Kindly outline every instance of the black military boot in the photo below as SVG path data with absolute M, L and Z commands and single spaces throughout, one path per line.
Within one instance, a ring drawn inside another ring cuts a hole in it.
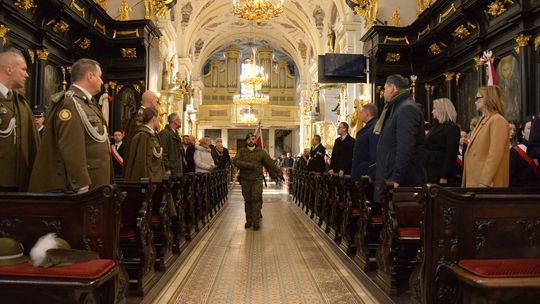
M 253 224 L 253 230 L 259 230 L 260 226 L 259 223 L 255 223 L 257 224 Z
M 252 227 L 252 223 L 248 222 L 246 222 L 244 228 L 245 226 L 245 229 L 251 228 Z

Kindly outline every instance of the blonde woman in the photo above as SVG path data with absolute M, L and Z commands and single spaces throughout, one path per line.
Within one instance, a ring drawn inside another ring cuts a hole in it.
M 457 171 L 457 164 L 456 159 L 459 148 L 460 130 L 456 123 L 457 114 L 453 103 L 447 98 L 433 100 L 433 109 L 432 113 L 434 120 L 433 126 L 426 137 L 426 149 L 428 153 L 426 158 L 427 182 L 431 183 L 450 184 L 454 184 Z
M 500 88 L 496 86 L 488 86 L 479 88 L 476 95 L 476 107 L 478 111 L 482 113 L 482 117 L 473 132 L 465 155 L 464 170 L 463 174 L 462 187 L 509 187 L 509 132 L 508 121 L 503 117 L 505 112 L 504 106 L 502 100 L 502 93 Z
M 213 159 L 210 146 L 211 142 L 210 138 L 204 137 L 199 140 L 199 145 L 195 146 L 194 160 L 195 162 L 195 172 L 209 172 L 213 170 L 216 166 Z

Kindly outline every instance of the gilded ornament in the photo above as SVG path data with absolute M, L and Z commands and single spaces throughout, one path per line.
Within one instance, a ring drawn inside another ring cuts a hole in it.
M 141 86 L 138 84 L 133 84 L 134 89 L 140 94 L 141 92 Z
M 417 0 L 417 7 L 418 7 L 417 11 L 417 15 L 419 15 L 425 10 L 429 7 L 430 7 L 432 1 L 430 0 Z
M 66 69 L 69 74 L 71 74 L 72 68 L 72 66 L 66 66 Z
M 461 25 L 455 29 L 452 35 L 456 38 L 463 39 L 467 38 L 471 34 L 469 30 L 463 25 Z
M 85 50 L 89 48 L 91 45 L 91 40 L 85 37 L 86 38 L 80 38 L 75 42 L 80 48 Z
M 495 0 L 488 5 L 486 10 L 485 11 L 487 14 L 493 16 L 491 17 L 496 17 L 504 13 L 507 9 L 504 4 L 514 4 L 513 0 Z
M 477 56 L 473 58 L 475 61 L 475 66 L 478 67 L 482 66 L 486 63 L 482 60 L 482 56 L 480 55 L 478 56 Z
M 72 0 L 70 4 L 70 7 L 74 8 L 75 10 L 81 14 L 84 19 L 85 15 L 85 8 L 81 6 L 74 0 Z
M 232 0 L 233 8 L 233 13 L 241 18 L 248 20 L 252 20 L 259 24 L 263 21 L 265 21 L 278 16 L 283 12 L 283 4 L 284 0 Z
M 354 13 L 359 16 L 363 17 L 365 20 L 365 27 L 367 28 L 371 27 L 375 24 L 377 20 L 378 6 L 378 0 L 353 0 L 358 5 L 354 7 Z
M 32 64 L 35 62 L 35 54 L 34 50 L 30 49 L 27 50 Z
M 431 29 L 429 23 L 426 28 L 423 30 L 419 32 L 418 31 L 418 35 L 417 40 L 421 40 L 419 39 L 421 38 L 429 32 L 430 32 Z
M 393 37 L 385 36 L 384 42 L 383 43 L 387 44 L 387 41 L 396 42 L 405 42 L 406 44 L 410 44 L 408 38 L 408 36 L 400 37 Z
M 118 20 L 122 21 L 126 21 L 130 20 L 130 19 L 129 15 L 132 10 L 132 9 L 127 2 L 127 0 L 122 0 L 122 1 L 119 8 L 118 7 L 118 11 L 119 17 L 118 15 Z
M 396 8 L 390 18 L 390 22 L 391 26 L 398 27 L 402 26 L 401 25 L 401 17 L 398 10 Z
M 428 92 L 430 91 L 430 84 L 428 83 L 424 83 L 424 87 L 427 93 Z
M 109 81 L 108 83 L 109 87 L 113 90 L 116 88 L 117 82 L 115 81 Z
M 114 30 L 113 33 L 113 38 L 115 38 L 118 36 L 126 36 L 133 35 L 138 38 L 140 37 L 140 35 L 138 29 L 135 29 L 133 30 L 120 31 Z
M 122 58 L 137 58 L 136 49 L 137 48 L 121 48 L 122 56 Z
M 33 9 L 37 7 L 37 5 L 35 5 L 33 0 L 18 0 L 14 2 L 14 5 L 20 9 L 28 11 Z
M 95 2 L 105 10 L 107 9 L 107 4 L 108 0 L 95 0 Z
M 10 30 L 7 26 L 0 24 L 0 37 L 2 40 L 3 45 L 5 45 L 7 42 L 8 41 L 7 36 L 7 32 L 11 31 Z
M 57 20 L 53 26 L 53 31 L 57 33 L 63 33 L 67 31 L 69 27 L 69 25 L 65 22 L 61 20 L 58 21 Z
M 461 76 L 464 74 L 460 73 L 455 73 L 455 75 L 456 85 L 459 86 L 459 83 Z
M 537 51 L 540 46 L 540 36 L 537 36 L 534 41 L 535 52 L 536 51 L 536 49 Z
M 442 43 L 433 43 L 429 48 L 428 50 L 431 55 L 436 56 L 442 53 L 441 45 L 442 47 L 447 46 Z
M 95 18 L 93 26 L 99 30 L 102 31 L 103 34 L 106 35 L 106 29 L 105 25 L 102 24 L 96 19 Z
M 116 87 L 116 94 L 118 94 L 124 86 L 123 84 L 118 84 Z
M 448 81 L 452 81 L 454 77 L 455 73 L 453 72 L 446 72 L 444 73 L 443 73 L 445 77 L 445 80 Z
M 456 8 L 454 3 L 452 3 L 452 4 L 445 12 L 440 14 L 439 17 L 439 24 L 443 22 L 451 13 L 456 12 Z
M 401 58 L 401 57 L 400 53 L 387 53 L 386 60 L 386 62 L 399 62 Z
M 47 60 L 48 58 L 49 53 L 50 53 L 49 51 L 45 49 L 40 49 L 42 50 L 36 50 L 38 57 L 38 59 L 43 60 Z
M 527 46 L 529 41 L 531 37 L 531 35 L 529 35 L 519 34 L 515 39 L 519 47 L 525 47 Z
M 520 47 L 519 46 L 515 46 L 514 48 L 514 52 L 518 55 L 520 54 Z

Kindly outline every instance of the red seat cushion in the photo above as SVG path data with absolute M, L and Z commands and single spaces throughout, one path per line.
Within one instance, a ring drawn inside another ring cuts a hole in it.
M 159 224 L 160 222 L 160 217 L 158 216 L 151 216 L 150 221 L 151 224 Z
M 476 275 L 484 277 L 540 277 L 540 259 L 491 259 L 487 260 L 460 260 L 458 264 L 460 267 Z
M 371 219 L 373 225 L 374 224 L 382 224 L 382 216 L 380 215 L 373 215 Z
M 399 237 L 420 238 L 420 228 L 416 227 L 405 227 L 403 228 L 398 228 L 398 235 Z
M 136 236 L 136 232 L 134 230 L 128 229 L 122 229 L 120 233 L 120 238 L 131 238 Z
M 35 267 L 30 263 L 31 262 L 12 266 L 6 266 L 0 267 L 0 276 L 11 276 L 34 277 L 59 278 L 74 279 L 86 279 L 90 280 L 98 278 L 110 271 L 116 265 L 114 261 L 109 259 L 97 259 L 82 263 L 78 263 L 60 267 L 43 268 L 39 267 Z
M 354 215 L 359 215 L 361 213 L 361 209 L 359 208 L 352 208 L 351 210 L 351 214 Z

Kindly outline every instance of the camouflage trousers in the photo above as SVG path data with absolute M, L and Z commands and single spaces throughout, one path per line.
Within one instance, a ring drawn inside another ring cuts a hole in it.
M 259 223 L 261 215 L 262 203 L 262 194 L 263 190 L 262 185 L 262 180 L 250 181 L 243 180 L 241 184 L 242 188 L 242 194 L 245 202 L 245 206 L 246 222 L 254 225 Z

